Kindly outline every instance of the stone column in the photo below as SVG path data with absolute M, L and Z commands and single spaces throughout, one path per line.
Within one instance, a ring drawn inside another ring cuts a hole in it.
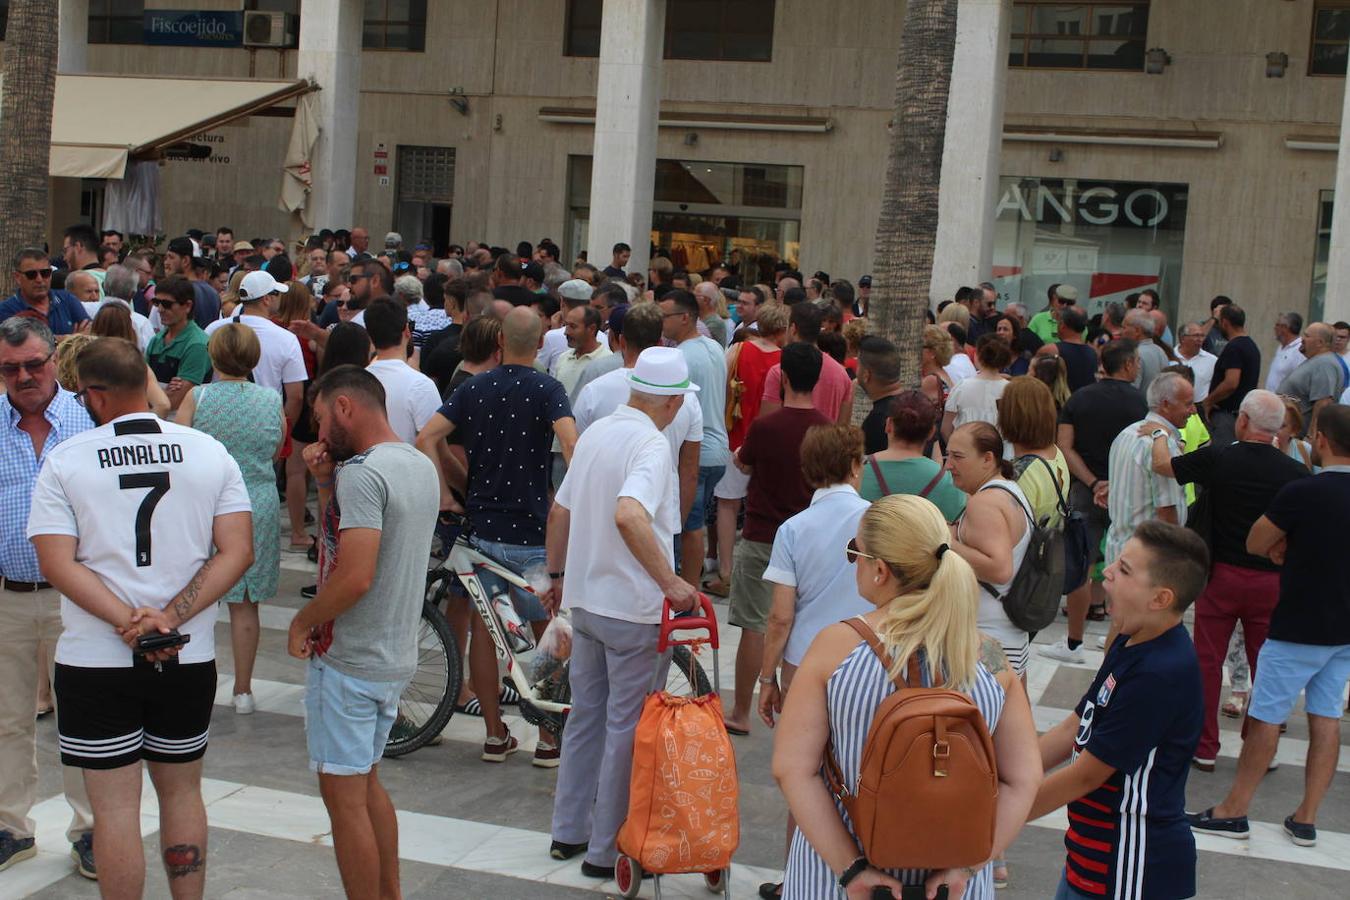
M 934 301 L 951 298 L 958 287 L 990 279 L 1001 152 L 1011 0 L 959 0 L 956 38 L 941 175 L 938 228 L 930 293 Z
M 589 216 L 588 257 L 598 268 L 609 264 L 614 243 L 625 242 L 633 248 L 628 270 L 646 275 L 650 249 L 661 72 L 666 0 L 612 0 L 604 4 L 597 95 Z
M 1324 305 L 1322 320 L 1329 322 L 1350 320 L 1350 89 L 1345 89 L 1344 96 L 1335 185 L 1335 192 Z
M 355 221 L 355 190 L 359 120 L 361 51 L 364 5 L 362 0 L 305 0 L 302 8 L 297 66 L 297 77 L 313 79 L 321 89 L 315 96 L 320 132 L 313 156 L 313 188 L 309 200 L 312 220 L 317 228 L 349 228 L 361 224 Z
M 89 6 L 88 0 L 59 0 L 59 37 L 57 69 L 59 73 L 83 73 L 88 71 L 88 28 Z

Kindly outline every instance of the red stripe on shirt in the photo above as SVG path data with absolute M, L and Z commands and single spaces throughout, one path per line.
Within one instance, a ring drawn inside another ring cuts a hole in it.
M 1086 893 L 1105 896 L 1106 892 L 1106 884 L 1093 882 L 1077 874 L 1070 865 L 1066 870 L 1066 877 L 1068 882 L 1076 889 Z
M 1118 810 L 1113 809 L 1105 805 L 1084 797 L 1076 801 L 1090 808 L 1112 815 L 1117 814 Z
M 1067 832 L 1067 838 L 1085 848 L 1102 852 L 1112 852 L 1113 848 L 1109 843 L 1088 839 L 1083 837 L 1070 827 Z
M 1099 873 L 1103 875 L 1107 873 L 1109 868 L 1108 864 L 1090 859 L 1072 851 L 1068 851 L 1068 855 L 1077 865 L 1089 871 Z
M 1077 821 L 1095 828 L 1099 828 L 1107 830 L 1114 830 L 1115 826 L 1114 822 L 1093 819 L 1071 811 L 1067 814 L 1071 821 Z

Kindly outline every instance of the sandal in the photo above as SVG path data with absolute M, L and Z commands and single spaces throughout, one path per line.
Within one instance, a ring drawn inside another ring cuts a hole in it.
M 511 705 L 518 704 L 520 700 L 520 695 L 516 688 L 508 682 L 503 682 L 499 696 L 499 703 L 503 705 Z
M 1090 605 L 1086 618 L 1091 621 L 1105 621 L 1107 618 L 1106 606 L 1099 604 Z
M 729 597 L 730 585 L 719 576 L 715 576 L 705 581 L 703 586 L 706 593 L 720 597 Z
M 482 710 L 478 698 L 474 697 L 463 704 L 457 704 L 453 707 L 455 713 L 478 717 L 482 717 Z
M 995 860 L 992 864 L 992 876 L 993 886 L 997 889 L 1006 889 L 1009 885 L 1009 880 L 1008 867 L 1005 860 Z
M 1247 701 L 1247 696 L 1246 692 L 1233 691 L 1230 695 L 1229 699 L 1221 706 L 1221 711 L 1225 717 L 1237 719 L 1243 716 Z

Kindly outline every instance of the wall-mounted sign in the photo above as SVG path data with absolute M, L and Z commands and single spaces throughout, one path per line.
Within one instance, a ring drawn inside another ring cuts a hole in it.
M 207 47 L 242 47 L 243 33 L 243 13 L 239 11 L 179 10 L 153 9 L 144 11 L 143 30 L 144 43 L 149 45 Z

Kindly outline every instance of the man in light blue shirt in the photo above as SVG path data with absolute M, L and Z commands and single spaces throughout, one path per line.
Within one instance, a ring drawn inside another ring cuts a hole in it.
M 698 481 L 692 506 L 683 527 L 680 539 L 680 575 L 695 587 L 700 586 L 704 556 L 704 536 L 707 508 L 714 488 L 723 475 L 728 457 L 728 441 L 725 423 L 726 384 L 727 376 L 725 350 L 719 343 L 698 333 L 699 309 L 697 299 L 687 291 L 676 290 L 666 294 L 660 302 L 663 316 L 663 336 L 676 344 L 685 358 L 690 379 L 700 387 L 698 397 L 703 416 L 703 438 L 700 449 Z

